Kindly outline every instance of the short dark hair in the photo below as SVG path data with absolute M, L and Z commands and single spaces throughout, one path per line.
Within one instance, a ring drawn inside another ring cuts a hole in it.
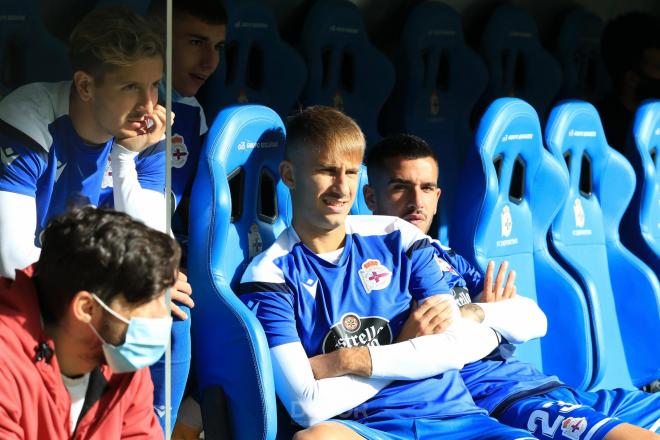
M 332 107 L 318 105 L 308 107 L 288 118 L 286 126 L 285 159 L 292 160 L 302 151 L 310 151 L 317 154 L 324 150 L 332 154 L 348 155 L 358 157 L 361 163 L 364 154 L 365 146 L 365 138 L 359 126 L 351 117 Z
M 86 72 L 98 80 L 102 79 L 105 73 L 115 68 L 129 66 L 145 58 L 159 57 L 164 60 L 164 40 L 161 34 L 154 25 L 125 6 L 114 6 L 95 10 L 85 16 L 72 32 L 69 41 L 69 55 L 71 66 L 74 72 L 81 70 Z
M 43 233 L 41 255 L 36 265 L 35 278 L 42 315 L 47 323 L 57 323 L 63 316 L 66 309 L 77 293 L 84 290 L 94 293 L 107 304 L 120 295 L 126 302 L 137 306 L 148 302 L 157 297 L 166 288 L 174 285 L 181 252 L 178 243 L 168 235 L 151 228 L 121 212 L 90 207 L 72 210 L 51 220 Z
M 368 176 L 372 177 L 385 171 L 387 159 L 399 158 L 406 160 L 410 160 L 426 158 L 432 158 L 437 166 L 438 162 L 437 156 L 426 141 L 414 135 L 401 133 L 389 136 L 381 140 L 372 146 L 367 155 L 365 162 Z
M 601 51 L 604 62 L 615 84 L 619 84 L 626 72 L 630 70 L 634 71 L 640 68 L 645 49 L 660 48 L 660 18 L 637 11 L 633 11 L 619 16 L 610 21 L 604 29 L 601 40 Z
M 217 25 L 227 24 L 227 15 L 221 0 L 172 0 L 173 18 L 175 21 L 177 14 L 187 14 L 208 24 Z M 159 18 L 164 20 L 166 15 L 166 0 L 151 0 L 148 7 L 148 16 Z

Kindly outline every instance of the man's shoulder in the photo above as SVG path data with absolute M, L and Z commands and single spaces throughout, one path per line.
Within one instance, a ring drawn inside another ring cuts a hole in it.
M 203 109 L 196 97 L 192 96 L 190 97 L 183 97 L 179 98 L 176 102 L 178 111 L 188 111 L 195 115 L 195 116 L 199 115 L 200 125 L 200 136 L 205 134 L 209 130 L 206 121 L 205 114 Z M 176 125 L 176 118 L 175 123 Z
M 268 248 L 256 256 L 249 264 L 241 279 L 241 283 L 254 282 L 284 283 L 284 276 L 281 264 L 281 258 L 289 254 L 299 241 L 290 227 L 282 232 L 274 243 Z
M 69 95 L 71 87 L 71 81 L 66 81 L 55 83 L 32 83 L 18 88 L 0 101 L 0 119 L 7 125 L 23 134 L 44 150 L 48 151 L 53 141 L 49 127 L 55 120 L 64 115 L 68 114 L 69 108 Z

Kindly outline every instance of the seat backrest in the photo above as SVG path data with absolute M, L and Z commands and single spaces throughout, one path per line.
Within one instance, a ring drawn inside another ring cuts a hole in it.
M 621 238 L 624 244 L 645 262 L 656 274 L 660 273 L 660 201 L 660 127 L 660 100 L 645 101 L 638 109 L 635 116 L 632 135 L 628 137 L 626 156 L 634 167 L 637 182 L 634 195 L 622 221 L 621 228 Z
M 480 51 L 486 62 L 489 75 L 489 80 L 486 92 L 482 98 L 482 107 L 486 106 L 493 100 L 500 97 L 518 97 L 530 103 L 536 110 L 542 120 L 559 89 L 561 81 L 561 69 L 552 56 L 541 46 L 536 25 L 531 16 L 518 6 L 508 5 L 498 6 L 490 17 L 481 38 Z
M 651 336 L 660 330 L 659 312 L 660 308 L 658 280 L 648 267 L 620 244 L 619 237 L 619 223 L 634 191 L 635 179 L 632 168 L 622 155 L 607 145 L 599 115 L 593 105 L 582 101 L 565 101 L 553 109 L 546 128 L 547 147 L 569 173 L 569 193 L 564 205 L 553 222 L 551 238 L 555 249 L 568 269 L 582 285 L 590 307 L 594 338 L 595 368 L 591 388 L 631 387 L 651 370 L 658 374 L 660 366 L 656 345 Z M 642 364 L 653 360 L 650 366 Z M 646 340 L 642 335 L 649 335 Z
M 395 54 L 396 85 L 381 115 L 381 130 L 384 134 L 403 133 L 412 133 L 427 141 L 440 159 L 439 182 L 442 192 L 437 215 L 438 230 L 432 232 L 444 243 L 448 242 L 448 226 L 459 170 L 473 137 L 469 125 L 472 108 L 484 90 L 487 82 L 486 68 L 480 57 L 465 44 L 460 16 L 450 7 L 437 1 L 426 1 L 415 7 L 408 17 L 402 32 L 400 44 Z
M 253 0 L 227 2 L 228 21 L 226 41 L 218 69 L 200 90 L 199 97 L 209 121 L 224 107 L 241 103 L 252 103 L 265 105 L 273 109 L 283 118 L 289 115 L 294 108 L 306 79 L 306 70 L 302 57 L 291 47 L 281 39 L 274 14 L 267 4 Z
M 43 11 L 37 0 L 14 1 L 0 0 L 0 17 L 4 18 L 0 23 L 0 88 L 4 94 L 22 85 L 39 81 L 58 81 L 71 79 L 72 75 L 65 41 L 60 40 L 48 31 L 42 15 Z
M 572 98 L 597 103 L 602 99 L 611 87 L 610 81 L 601 55 L 600 42 L 604 25 L 602 19 L 596 15 L 582 8 L 578 8 L 568 13 L 562 21 L 557 38 L 555 54 L 561 66 L 562 72 L 562 83 L 559 95 L 561 99 Z
M 305 19 L 301 37 L 301 51 L 307 63 L 308 69 L 307 84 L 302 95 L 304 105 L 323 105 L 336 107 L 355 119 L 365 134 L 368 146 L 381 138 L 377 127 L 378 115 L 394 83 L 394 69 L 385 56 L 371 44 L 368 38 L 360 11 L 354 4 L 346 0 L 318 0 L 312 7 Z
M 282 121 L 273 110 L 256 104 L 222 109 L 211 127 L 204 146 L 192 192 L 190 209 L 189 276 L 195 295 L 196 306 L 193 310 L 193 345 L 196 358 L 204 361 L 197 363 L 198 382 L 203 396 L 220 388 L 228 398 L 233 439 L 273 439 L 276 432 L 276 410 L 274 388 L 268 346 L 263 330 L 253 313 L 238 299 L 233 290 L 251 258 L 270 245 L 285 227 L 281 216 L 276 187 L 279 181 L 277 167 L 282 157 L 285 131 Z
M 588 316 L 584 302 L 580 302 L 579 288 L 570 278 L 549 256 L 545 239 L 551 221 L 564 199 L 567 188 L 566 176 L 547 151 L 543 148 L 540 125 L 537 114 L 531 105 L 519 99 L 502 98 L 495 101 L 488 109 L 480 122 L 476 137 L 474 161 L 469 159 L 462 181 L 461 197 L 457 199 L 455 218 L 451 231 L 453 247 L 484 271 L 490 259 L 498 264 L 507 259 L 517 274 L 516 283 L 518 292 L 537 301 L 548 317 L 548 335 L 541 340 L 530 341 L 517 348 L 518 356 L 549 373 L 566 375 L 566 381 L 577 387 L 585 386 L 589 378 L 584 376 L 590 359 L 588 355 L 589 341 Z M 567 355 L 571 355 L 571 365 L 567 367 L 565 360 Z M 571 347 L 566 347 L 565 340 L 571 337 Z

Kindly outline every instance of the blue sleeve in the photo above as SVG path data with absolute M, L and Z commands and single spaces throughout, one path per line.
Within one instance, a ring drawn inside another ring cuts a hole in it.
M 449 262 L 454 267 L 458 273 L 464 280 L 471 297 L 474 298 L 480 294 L 483 289 L 484 282 L 484 278 L 483 274 L 463 257 L 450 249 L 446 250 L 442 248 L 443 258 Z
M 407 251 L 406 254 L 411 261 L 411 274 L 409 282 L 409 293 L 418 301 L 437 294 L 450 293 L 455 285 L 465 285 L 464 281 L 456 271 L 448 270 L 443 270 L 441 254 L 441 249 L 427 238 L 416 241 Z
M 156 191 L 164 194 L 165 187 L 166 163 L 165 139 L 141 152 L 136 158 L 136 169 L 138 176 L 138 180 L 142 188 Z
M 241 283 L 239 288 L 240 298 L 255 314 L 264 329 L 270 348 L 293 342 L 300 342 L 295 319 L 293 294 L 285 283 L 246 282 L 248 283 Z
M 37 182 L 45 170 L 47 158 L 45 152 L 23 147 L 10 143 L 5 143 L 5 138 L 0 137 L 0 142 L 4 143 L 0 147 L 0 191 L 16 193 L 33 197 L 36 197 Z

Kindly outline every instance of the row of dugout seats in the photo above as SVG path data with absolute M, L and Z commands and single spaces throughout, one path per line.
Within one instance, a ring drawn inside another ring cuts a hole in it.
M 484 29 L 478 53 L 465 43 L 460 16 L 451 7 L 436 1 L 423 2 L 410 11 L 392 62 L 369 41 L 361 13 L 353 3 L 345 0 L 318 0 L 310 9 L 304 22 L 297 52 L 280 38 L 274 13 L 263 0 L 225 1 L 229 16 L 227 42 L 219 68 L 202 89 L 199 97 L 210 121 L 225 106 L 246 102 L 264 104 L 284 118 L 299 106 L 318 104 L 334 106 L 356 119 L 365 132 L 369 145 L 388 133 L 411 132 L 427 140 L 443 160 L 440 172 L 443 195 L 434 234 L 446 243 L 449 238 L 448 227 L 460 168 L 473 135 L 470 125 L 471 115 L 480 114 L 487 104 L 500 97 L 513 96 L 526 100 L 544 117 L 555 98 L 578 98 L 596 101 L 607 91 L 609 82 L 601 61 L 599 44 L 603 23 L 597 16 L 579 8 L 566 16 L 561 27 L 553 56 L 541 46 L 535 21 L 518 6 L 502 5 L 494 10 Z M 47 31 L 37 0 L 18 2 L 0 0 L 0 16 L 10 17 L 0 31 L 0 94 L 26 82 L 70 79 L 64 43 Z M 146 11 L 147 1 L 98 0 L 81 2 L 75 10 L 81 15 L 92 8 L 119 3 L 128 4 L 141 14 Z
M 592 105 L 583 101 L 564 101 L 552 109 L 543 135 L 536 110 L 529 104 L 517 98 L 500 98 L 493 102 L 482 117 L 461 180 L 461 195 L 452 237 L 455 249 L 483 270 L 489 260 L 508 260 L 517 272 L 518 293 L 534 298 L 548 315 L 548 334 L 542 340 L 529 342 L 517 348 L 519 358 L 533 363 L 549 374 L 558 374 L 568 385 L 585 390 L 640 386 L 660 377 L 660 355 L 654 341 L 660 330 L 660 287 L 657 274 L 660 231 L 660 177 L 657 151 L 660 144 L 660 101 L 647 102 L 637 111 L 634 135 L 629 139 L 635 143 L 641 166 L 634 168 L 606 142 L 598 114 Z M 214 435 L 213 415 L 227 398 L 232 435 L 238 439 L 272 439 L 282 435 L 291 425 L 278 419 L 268 347 L 261 325 L 234 293 L 241 274 L 253 255 L 267 247 L 286 226 L 289 213 L 287 190 L 278 183 L 276 165 L 282 157 L 286 128 L 274 110 L 255 104 L 223 109 L 214 122 L 203 152 L 191 200 L 190 277 L 198 304 L 193 311 L 193 342 L 207 435 Z M 636 226 L 636 241 L 620 243 L 619 224 L 627 206 Z M 649 254 L 639 254 L 642 241 Z M 628 205 L 634 192 L 638 202 Z

